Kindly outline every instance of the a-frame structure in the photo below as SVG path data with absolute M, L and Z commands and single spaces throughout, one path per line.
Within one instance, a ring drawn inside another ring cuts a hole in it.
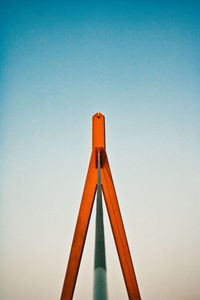
M 92 142 L 92 152 L 85 184 L 78 216 L 70 254 L 61 296 L 60 300 L 72 300 L 80 264 L 88 227 L 89 223 L 97 186 L 98 162 L 98 155 L 100 154 L 101 183 L 104 197 L 115 242 L 126 287 L 129 299 L 132 300 L 141 300 L 136 278 L 132 262 L 127 240 L 119 207 L 113 181 L 109 164 L 106 152 L 105 141 L 105 117 L 100 113 L 96 113 L 93 117 Z

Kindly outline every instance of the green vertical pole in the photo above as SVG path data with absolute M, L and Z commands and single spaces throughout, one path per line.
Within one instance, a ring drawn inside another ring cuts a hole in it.
M 97 193 L 96 214 L 96 222 L 95 243 L 95 252 L 94 273 L 94 290 L 93 299 L 96 300 L 107 300 L 107 294 L 106 273 L 106 268 L 105 249 L 104 230 L 103 217 L 102 196 L 101 182 L 100 163 L 100 151 L 98 151 L 98 170 L 97 189 Z

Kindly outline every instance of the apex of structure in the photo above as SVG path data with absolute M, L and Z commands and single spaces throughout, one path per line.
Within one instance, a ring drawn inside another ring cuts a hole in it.
M 104 115 L 99 112 L 97 112 L 97 113 L 93 115 L 93 119 L 95 117 L 99 118 L 103 118 L 101 117 L 105 118 Z

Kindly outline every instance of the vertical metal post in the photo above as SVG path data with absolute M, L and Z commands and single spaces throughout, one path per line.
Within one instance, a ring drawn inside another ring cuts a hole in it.
M 96 300 L 107 300 L 107 291 L 106 272 L 106 268 L 105 247 L 104 233 L 103 214 L 102 198 L 101 179 L 101 174 L 100 167 L 101 169 L 100 156 L 100 151 L 98 151 L 98 173 L 97 186 L 97 190 L 96 217 L 96 222 L 95 243 L 95 252 L 94 273 L 94 290 L 93 299 Z

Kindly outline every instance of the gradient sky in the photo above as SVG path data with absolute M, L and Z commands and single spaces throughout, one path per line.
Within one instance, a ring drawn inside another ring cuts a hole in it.
M 200 99 L 200 1 L 8 1 L 1 1 L 0 64 L 0 115 L 1 125 L 0 134 L 1 192 L 0 215 L 1 219 L 0 264 L 0 299 L 5 300 L 57 300 L 60 296 L 91 151 L 92 115 L 99 111 L 106 116 L 107 151 L 141 294 L 143 300 L 200 300 L 200 199 L 199 185 L 200 161 L 199 157 Z M 127 298 L 124 284 L 106 211 L 104 209 L 105 225 L 108 287 L 109 299 L 121 300 Z M 94 252 L 94 213 L 90 225 L 75 292 L 74 299 L 92 299 Z

